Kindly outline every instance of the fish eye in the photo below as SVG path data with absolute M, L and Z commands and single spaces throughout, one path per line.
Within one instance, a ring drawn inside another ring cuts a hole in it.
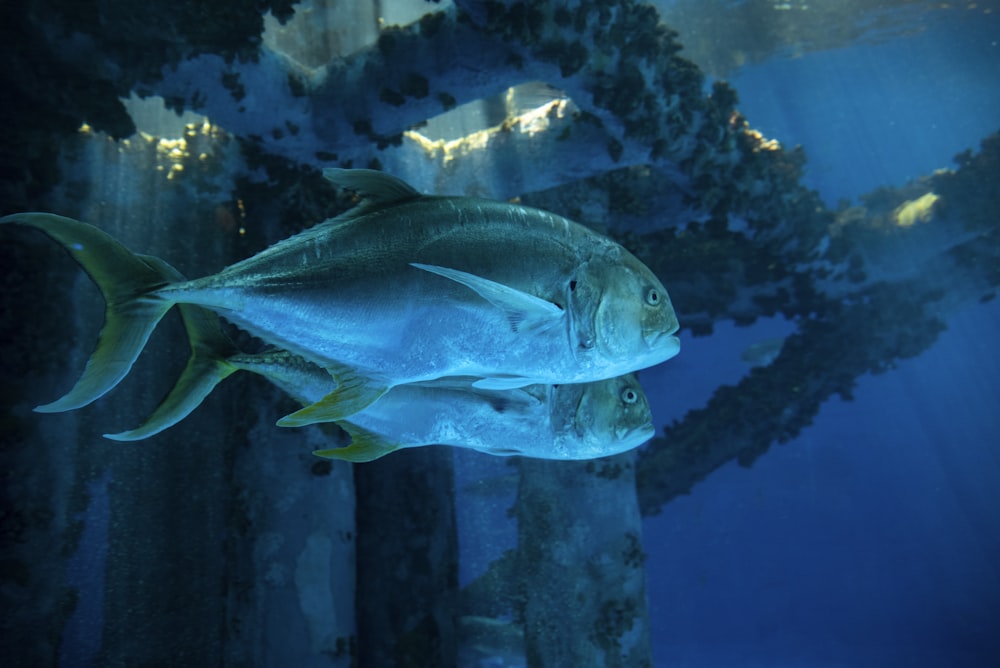
M 624 388 L 621 394 L 621 398 L 624 403 L 629 404 L 635 404 L 638 400 L 638 393 L 631 388 Z
M 661 296 L 656 288 L 651 287 L 647 289 L 645 299 L 647 304 L 652 306 L 656 306 L 660 304 L 661 300 Z

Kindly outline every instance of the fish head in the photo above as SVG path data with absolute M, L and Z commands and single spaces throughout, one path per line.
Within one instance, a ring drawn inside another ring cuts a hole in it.
M 652 271 L 623 249 L 618 253 L 587 262 L 570 283 L 571 327 L 579 351 L 598 357 L 612 368 L 627 371 L 642 369 L 670 359 L 680 351 L 679 339 L 674 334 L 679 328 L 678 320 L 666 289 Z
M 648 400 L 634 373 L 589 383 L 554 386 L 555 399 L 550 404 L 564 415 L 553 415 L 553 425 L 564 425 L 562 452 L 566 459 L 586 459 L 613 455 L 633 449 L 650 439 L 655 432 Z

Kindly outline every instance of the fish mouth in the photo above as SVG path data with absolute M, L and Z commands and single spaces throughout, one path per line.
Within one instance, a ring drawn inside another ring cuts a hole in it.
M 622 445 L 625 450 L 635 448 L 649 440 L 655 435 L 655 428 L 651 423 L 647 423 L 642 426 L 630 429 L 623 426 L 617 430 L 616 434 Z
M 671 358 L 680 352 L 680 342 L 679 337 L 673 335 L 673 332 L 661 330 L 644 335 L 644 338 L 649 348 L 658 352 L 667 354 L 661 359 L 664 361 Z

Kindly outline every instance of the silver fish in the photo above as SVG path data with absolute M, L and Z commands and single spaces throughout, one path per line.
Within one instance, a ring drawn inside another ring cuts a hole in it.
M 86 405 L 114 387 L 131 367 L 159 319 L 175 304 L 196 304 L 212 310 L 274 346 L 295 353 L 327 370 L 338 382 L 329 395 L 278 422 L 286 427 L 342 419 L 367 407 L 393 386 L 455 376 L 474 376 L 477 389 L 512 389 L 528 385 L 587 382 L 614 377 L 661 362 L 678 353 L 677 320 L 665 289 L 651 271 L 618 244 L 560 216 L 516 205 L 468 198 L 422 196 L 401 180 L 369 170 L 326 170 L 325 175 L 334 183 L 357 192 L 363 201 L 356 208 L 275 245 L 212 276 L 188 281 L 164 281 L 162 273 L 92 226 L 48 213 L 15 214 L 0 221 L 35 226 L 64 245 L 98 284 L 107 301 L 106 322 L 95 351 L 77 385 L 65 397 L 38 410 L 59 411 Z
M 357 462 L 371 461 L 398 449 L 434 445 L 461 447 L 499 456 L 517 455 L 554 460 L 581 460 L 614 455 L 637 447 L 655 435 L 648 401 L 633 373 L 619 377 L 584 384 L 534 385 L 508 390 L 486 390 L 473 387 L 470 379 L 446 379 L 394 386 L 374 403 L 345 420 L 335 422 L 350 434 L 353 442 L 347 447 L 315 451 L 319 456 Z M 270 359 L 245 357 L 229 360 L 237 366 L 263 375 L 302 400 L 319 399 L 309 392 L 330 383 L 330 376 L 321 368 L 296 356 L 281 353 Z
M 584 384 L 534 385 L 512 390 L 480 390 L 461 385 L 447 386 L 440 381 L 396 386 L 371 406 L 339 423 L 352 437 L 351 446 L 315 452 L 319 456 L 356 461 L 366 461 L 400 448 L 437 444 L 468 448 L 498 456 L 518 455 L 535 458 L 561 460 L 583 460 L 613 455 L 634 449 L 655 435 L 648 402 L 633 373 L 628 375 Z

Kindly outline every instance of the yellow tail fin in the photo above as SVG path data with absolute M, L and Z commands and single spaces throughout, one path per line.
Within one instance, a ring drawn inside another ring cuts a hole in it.
M 94 401 L 112 389 L 127 375 L 156 325 L 173 304 L 150 293 L 167 283 L 160 272 L 98 228 L 69 218 L 47 213 L 21 213 L 0 218 L 0 224 L 18 224 L 36 228 L 63 246 L 96 283 L 106 302 L 105 321 L 97 345 L 76 385 L 59 400 L 35 408 L 40 412 L 60 412 L 82 407 Z

